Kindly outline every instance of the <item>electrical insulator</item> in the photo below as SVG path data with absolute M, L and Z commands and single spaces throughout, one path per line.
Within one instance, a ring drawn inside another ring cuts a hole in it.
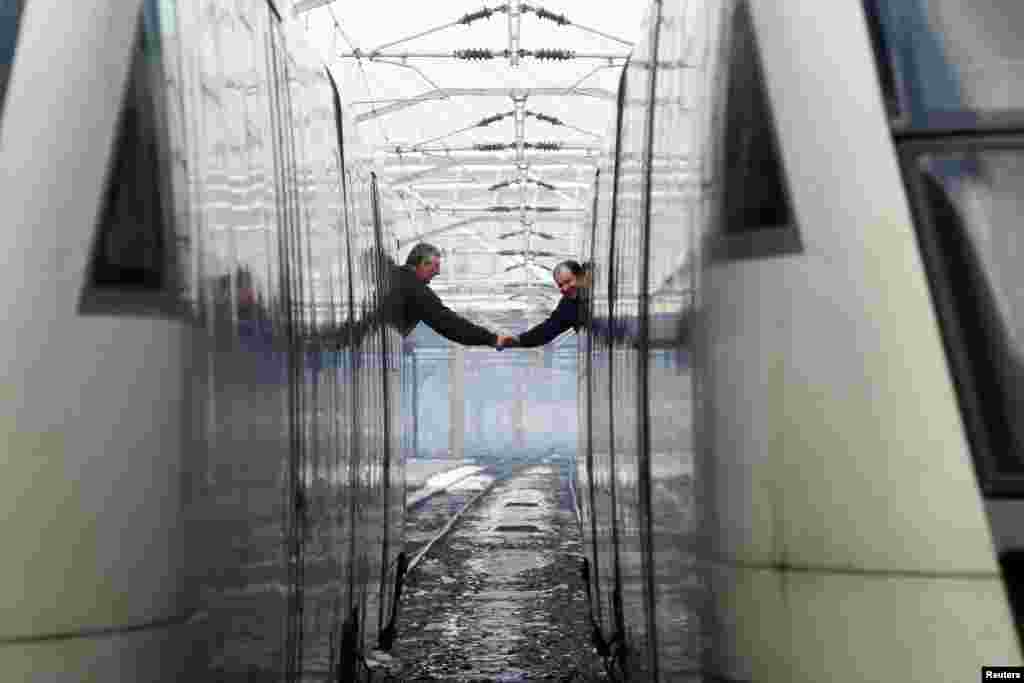
M 485 18 L 489 18 L 494 12 L 494 10 L 486 7 L 481 10 L 464 15 L 457 23 L 468 25 L 474 21 Z
M 507 144 L 501 143 L 478 143 L 474 145 L 474 149 L 480 151 L 500 151 L 508 148 Z
M 502 120 L 508 115 L 506 114 L 497 114 L 490 116 L 483 119 L 476 125 L 479 127 L 485 127 Z
M 544 121 L 557 126 L 563 123 L 557 118 L 552 116 L 539 113 L 531 112 L 526 112 L 532 115 L 539 120 Z
M 469 49 L 457 50 L 453 52 L 455 58 L 468 60 L 480 60 L 493 59 L 495 55 L 490 49 L 482 48 L 467 48 Z
M 557 14 L 542 8 L 536 8 L 534 11 L 537 17 L 541 19 L 547 19 L 555 22 L 561 25 L 566 25 L 571 23 L 565 15 Z
M 564 60 L 573 59 L 575 56 L 575 51 L 564 49 L 539 49 L 534 51 L 534 57 L 543 60 Z

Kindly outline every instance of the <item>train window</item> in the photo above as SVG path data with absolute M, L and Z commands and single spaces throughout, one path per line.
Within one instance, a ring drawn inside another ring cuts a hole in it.
M 918 213 L 918 228 L 964 416 L 983 489 L 990 495 L 1024 495 L 1024 376 L 1024 270 L 1019 267 L 1024 254 L 1024 233 L 1018 217 L 1024 212 L 1024 148 L 1019 141 L 945 141 L 903 146 L 910 190 Z
M 93 246 L 87 283 L 79 307 L 82 313 L 119 314 L 165 314 L 178 312 L 174 294 L 173 238 L 166 200 L 170 195 L 161 150 L 162 130 L 152 83 L 160 83 L 155 16 L 148 6 L 141 15 L 111 160 Z
M 891 86 L 898 101 L 894 122 L 896 130 L 954 130 L 1019 126 L 1024 118 L 1024 45 L 1019 36 L 1024 27 L 1024 3 L 995 0 L 920 0 L 913 2 L 890 0 L 865 0 L 865 9 L 869 22 L 876 22 L 880 27 L 873 34 L 884 87 L 887 73 L 892 74 Z
M 800 243 L 791 208 L 772 115 L 749 10 L 745 1 L 738 3 L 731 24 L 730 46 L 725 61 L 728 72 L 724 98 L 725 113 L 719 120 L 717 134 L 722 191 L 719 204 L 718 239 L 712 247 L 713 255 L 727 259 L 763 257 L 800 251 Z
M 25 0 L 0 0 L 0 115 L 2 115 L 7 86 L 14 59 L 21 16 Z

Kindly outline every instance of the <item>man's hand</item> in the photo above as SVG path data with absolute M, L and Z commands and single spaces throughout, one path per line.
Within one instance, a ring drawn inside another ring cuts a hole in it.
M 515 337 L 498 334 L 495 347 L 499 351 L 506 347 L 513 346 L 517 341 Z

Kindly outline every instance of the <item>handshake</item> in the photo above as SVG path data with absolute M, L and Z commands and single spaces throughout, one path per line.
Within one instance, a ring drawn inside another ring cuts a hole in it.
M 500 351 L 505 348 L 518 346 L 518 338 L 514 336 L 510 336 L 498 334 L 495 346 L 496 350 Z

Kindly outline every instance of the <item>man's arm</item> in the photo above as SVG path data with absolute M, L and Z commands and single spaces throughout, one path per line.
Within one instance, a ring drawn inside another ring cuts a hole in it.
M 464 318 L 445 306 L 435 292 L 424 286 L 414 288 L 412 305 L 416 306 L 421 316 L 421 320 L 439 334 L 454 342 L 468 346 L 497 346 L 497 336 L 492 332 Z
M 511 345 L 526 348 L 542 346 L 550 342 L 562 333 L 576 324 L 576 311 L 570 299 L 563 298 L 553 312 L 546 320 L 518 336 L 517 341 Z

